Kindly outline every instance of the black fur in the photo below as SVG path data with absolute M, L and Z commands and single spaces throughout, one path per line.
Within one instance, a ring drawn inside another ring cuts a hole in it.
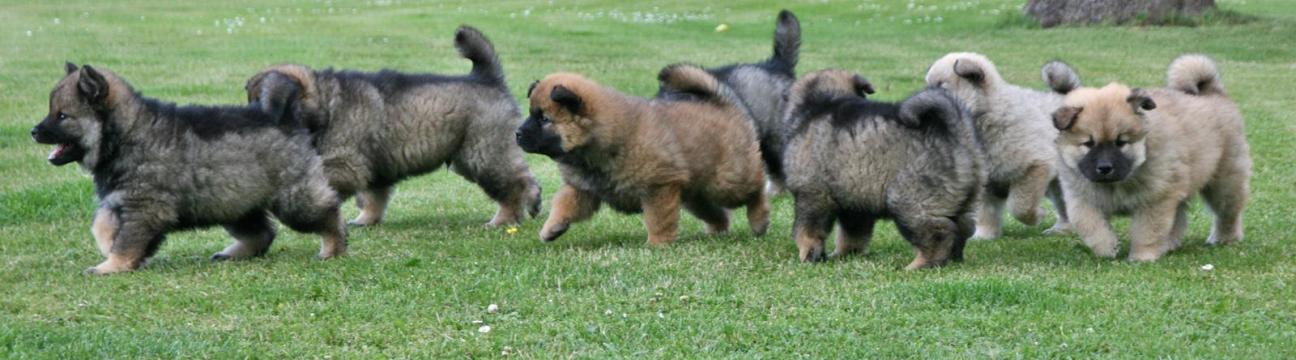
M 463 57 L 472 61 L 473 67 L 469 76 L 481 82 L 502 88 L 506 88 L 504 73 L 492 44 L 481 32 L 472 27 L 464 25 L 457 28 L 455 39 L 455 46 Z
M 1133 160 L 1121 152 L 1121 148 L 1113 141 L 1102 143 L 1094 144 L 1086 155 L 1079 161 L 1078 166 L 1082 175 L 1094 182 L 1105 183 L 1121 181 L 1130 175 L 1133 165 Z

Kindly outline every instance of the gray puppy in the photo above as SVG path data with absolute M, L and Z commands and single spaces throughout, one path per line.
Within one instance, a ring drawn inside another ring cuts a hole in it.
M 1001 220 L 1006 202 L 1013 217 L 1027 225 L 1035 225 L 1044 217 L 1044 211 L 1038 205 L 1046 194 L 1054 204 L 1058 219 L 1046 233 L 1065 233 L 1071 230 L 1060 186 L 1057 180 L 1056 153 L 1053 143 L 1059 132 L 1050 126 L 1050 114 L 1062 105 L 1063 94 L 1080 86 L 1080 77 L 1066 64 L 1059 61 L 1049 62 L 1042 67 L 1041 72 L 1052 93 L 1017 86 L 1005 81 L 989 58 L 975 53 L 949 53 L 932 64 L 926 76 L 927 85 L 948 88 L 970 109 L 981 136 L 984 140 L 987 154 L 988 188 L 977 217 L 978 223 L 974 238 L 993 239 L 1001 235 Z
M 265 253 L 276 235 L 268 216 L 272 214 L 291 229 L 323 235 L 319 258 L 332 258 L 346 251 L 345 232 L 336 194 L 327 184 L 319 158 L 309 144 L 309 137 L 285 114 L 290 96 L 272 96 L 258 105 L 242 107 L 179 106 L 140 96 L 127 82 L 111 72 L 97 70 L 88 65 L 79 68 L 68 63 L 65 76 L 50 94 L 48 115 L 31 131 L 36 142 L 56 145 L 48 160 L 55 165 L 77 162 L 93 175 L 99 205 L 91 230 L 106 261 L 85 271 L 93 275 L 135 270 L 157 250 L 167 232 L 222 224 L 237 241 L 212 257 L 217 260 L 254 257 Z M 280 83 L 288 80 L 274 75 L 266 83 Z
M 358 193 L 357 203 L 363 211 L 351 224 L 372 225 L 382 221 L 395 184 L 404 179 L 434 171 L 447 164 L 458 174 L 480 186 L 499 206 L 489 226 L 514 224 L 539 212 L 541 189 L 514 142 L 513 131 L 522 119 L 518 105 L 507 89 L 502 69 L 490 42 L 476 29 L 462 25 L 456 32 L 455 44 L 462 56 L 473 62 L 472 72 L 463 76 L 404 73 L 388 70 L 373 73 L 329 69 L 316 71 L 301 65 L 280 65 L 271 67 L 249 79 L 246 88 L 250 102 L 279 90 L 263 81 L 270 75 L 286 76 L 302 89 L 292 110 L 312 135 L 312 141 L 321 155 L 330 184 L 345 198 Z
M 749 112 L 749 117 L 757 132 L 762 157 L 768 178 L 767 191 L 772 195 L 782 191 L 785 178 L 782 163 L 782 152 L 789 130 L 782 121 L 787 101 L 786 92 L 796 80 L 795 69 L 798 59 L 801 32 L 798 19 L 790 11 L 782 10 L 778 15 L 774 38 L 773 53 L 770 58 L 761 62 L 735 64 L 706 70 L 735 92 Z M 660 89 L 657 98 L 678 98 L 689 95 L 670 91 L 664 87 Z
M 876 220 L 884 218 L 894 219 L 900 232 L 919 252 L 907 269 L 941 266 L 950 260 L 962 261 L 964 247 L 974 228 L 973 212 L 985 182 L 981 145 L 968 112 L 949 91 L 938 88 L 925 89 L 896 104 L 867 101 L 864 96 L 873 92 L 872 86 L 863 78 L 842 70 L 824 70 L 803 76 L 790 90 L 787 121 L 794 128 L 784 158 L 788 176 L 787 185 L 795 200 L 794 236 L 802 261 L 824 260 L 824 241 L 836 221 L 839 228 L 835 256 L 866 251 Z

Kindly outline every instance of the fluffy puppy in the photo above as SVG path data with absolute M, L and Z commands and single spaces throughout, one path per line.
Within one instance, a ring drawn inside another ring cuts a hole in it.
M 949 91 L 930 87 L 896 104 L 867 101 L 865 95 L 873 92 L 871 85 L 861 77 L 842 70 L 824 70 L 806 75 L 791 87 L 787 120 L 794 128 L 785 156 L 789 190 L 795 198 L 795 220 L 793 234 L 802 261 L 824 260 L 824 241 L 836 221 L 839 229 L 834 256 L 866 251 L 876 220 L 887 218 L 894 219 L 902 236 L 914 246 L 918 253 L 907 269 L 941 266 L 950 260 L 962 261 L 964 244 L 974 231 L 973 209 L 984 186 L 983 156 L 970 115 Z
M 771 196 L 782 191 L 785 177 L 782 167 L 781 155 L 789 130 L 782 120 L 785 111 L 787 90 L 796 79 L 795 70 L 798 59 L 801 32 L 798 19 L 789 11 L 783 10 L 778 14 L 773 44 L 773 52 L 770 58 L 760 62 L 734 64 L 705 70 L 730 87 L 750 111 L 749 119 L 757 132 L 761 153 L 768 179 L 767 190 Z M 658 98 L 685 95 L 671 92 L 663 86 L 658 93 Z
M 404 179 L 434 171 L 444 165 L 481 187 L 488 196 L 498 203 L 498 209 L 488 226 L 514 224 L 539 212 L 541 189 L 513 142 L 511 134 L 521 116 L 518 106 L 508 91 L 501 66 L 491 43 L 476 29 L 462 25 L 456 32 L 455 44 L 461 55 L 474 63 L 471 72 L 463 76 L 403 73 L 387 70 L 374 73 L 350 71 L 312 70 L 302 65 L 282 65 L 270 67 L 250 79 L 246 85 L 249 101 L 256 101 L 267 93 L 280 91 L 263 80 L 275 74 L 292 79 L 292 86 L 302 88 L 291 112 L 311 133 L 312 141 L 323 158 L 330 185 L 346 198 L 355 194 L 362 213 L 350 223 L 363 226 L 381 222 L 395 185 Z
M 972 111 L 974 121 L 984 142 L 987 156 L 988 188 L 979 209 L 975 238 L 992 239 L 1000 236 L 1005 201 L 1014 218 L 1028 225 L 1036 225 L 1045 214 L 1039 206 L 1040 200 L 1047 194 L 1057 210 L 1057 222 L 1045 233 L 1064 233 L 1070 230 L 1065 204 L 1056 178 L 1054 141 L 1058 132 L 1050 126 L 1050 114 L 1062 105 L 1063 94 L 1081 85 L 1078 75 L 1065 63 L 1054 61 L 1044 65 L 1041 72 L 1053 92 L 1044 92 L 1009 84 L 1001 77 L 993 63 L 983 55 L 972 53 L 950 53 L 935 62 L 926 75 L 927 85 L 948 88 Z
M 688 99 L 645 99 L 625 95 L 576 74 L 556 72 L 535 83 L 529 91 L 530 115 L 517 132 L 517 142 L 525 151 L 547 155 L 558 163 L 564 184 L 555 195 L 549 217 L 540 233 L 541 241 L 552 241 L 565 232 L 572 223 L 589 219 L 604 202 L 619 212 L 643 214 L 650 245 L 670 244 L 676 238 L 680 205 L 706 223 L 710 232 L 727 231 L 729 224 L 728 209 L 745 205 L 751 230 L 758 235 L 764 234 L 769 222 L 769 208 L 762 188 L 763 176 L 755 133 L 740 100 L 730 90 L 701 68 L 687 65 L 666 67 L 659 75 L 661 86 L 673 92 L 690 94 Z
M 1068 211 L 1082 240 L 1099 257 L 1117 256 L 1117 237 L 1108 220 L 1113 215 L 1132 216 L 1129 259 L 1137 261 L 1151 261 L 1180 246 L 1187 226 L 1188 199 L 1199 193 L 1216 217 L 1207 244 L 1223 244 L 1241 240 L 1243 236 L 1242 213 L 1247 200 L 1251 163 L 1241 112 L 1226 95 L 1214 62 L 1201 54 L 1178 57 L 1169 67 L 1167 88 L 1144 90 L 1113 83 L 1099 89 L 1087 88 L 1077 89 L 1066 97 L 1065 106 L 1054 112 L 1054 124 L 1062 133 L 1055 142 L 1062 166 L 1061 177 L 1067 199 Z
M 98 206 L 91 231 L 107 260 L 85 272 L 93 275 L 135 270 L 155 252 L 168 232 L 221 224 L 237 241 L 212 257 L 216 260 L 244 258 L 265 254 L 276 234 L 268 215 L 272 215 L 293 230 L 322 234 L 319 258 L 332 258 L 346 251 L 345 232 L 334 191 L 328 187 L 319 158 L 309 144 L 309 138 L 285 113 L 292 96 L 277 94 L 254 106 L 179 106 L 144 97 L 114 73 L 68 63 L 65 76 L 51 91 L 48 114 L 31 132 L 37 143 L 57 145 L 48 160 L 55 165 L 77 162 L 93 175 Z M 288 82 L 278 76 L 267 78 L 267 82 Z

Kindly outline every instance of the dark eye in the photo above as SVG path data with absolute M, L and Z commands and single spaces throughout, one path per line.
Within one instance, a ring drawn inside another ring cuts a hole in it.
M 1082 145 L 1087 148 L 1092 148 L 1095 144 L 1094 139 L 1093 141 L 1092 138 L 1090 140 L 1086 141 L 1081 144 Z
M 548 124 L 552 121 L 546 116 L 542 116 L 539 121 L 540 121 L 541 124 Z
M 69 117 L 64 113 L 60 112 L 57 115 L 57 119 L 60 120 L 65 120 Z
M 1120 139 L 1115 140 L 1115 145 L 1118 147 L 1122 147 L 1129 143 L 1128 142 L 1124 140 Z

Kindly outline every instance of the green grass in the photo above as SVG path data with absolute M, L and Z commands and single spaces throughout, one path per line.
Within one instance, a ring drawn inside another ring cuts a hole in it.
M 47 95 L 67 60 L 114 69 L 147 95 L 184 103 L 239 103 L 245 79 L 269 63 L 298 62 L 314 66 L 463 73 L 470 67 L 451 48 L 453 28 L 462 22 L 480 27 L 497 44 L 516 97 L 533 80 L 557 70 L 577 71 L 630 93 L 651 95 L 659 67 L 679 60 L 711 65 L 768 57 L 777 2 L 744 3 L 503 1 L 260 1 L 171 2 L 131 1 L 4 2 L 0 21 L 0 358 L 321 357 L 635 357 L 831 358 L 951 357 L 1296 358 L 1296 252 L 1291 219 L 1296 179 L 1292 85 L 1296 78 L 1296 6 L 1285 0 L 1219 1 L 1224 10 L 1256 17 L 1243 23 L 1209 22 L 1197 27 L 1074 27 L 1040 30 L 1011 19 L 1021 0 L 920 1 L 910 10 L 904 0 L 790 3 L 804 24 L 801 72 L 832 66 L 859 72 L 877 84 L 880 99 L 895 100 L 919 88 L 928 63 L 949 51 L 964 50 L 989 54 L 1009 81 L 1042 88 L 1037 68 L 1049 59 L 1062 58 L 1078 68 L 1088 85 L 1117 81 L 1157 87 L 1171 58 L 1185 52 L 1204 52 L 1218 59 L 1227 89 L 1244 110 L 1255 164 L 1245 242 L 1222 248 L 1206 247 L 1210 215 L 1195 205 L 1186 247 L 1151 265 L 1096 259 L 1073 237 L 1039 235 L 1050 223 L 1027 227 L 1010 221 L 1003 240 L 971 243 L 966 263 L 930 271 L 900 271 L 914 253 L 889 224 L 878 228 L 871 255 L 812 265 L 800 264 L 790 237 L 791 198 L 777 198 L 770 235 L 753 239 L 740 219 L 731 235 L 705 236 L 699 222 L 685 215 L 678 243 L 668 248 L 648 248 L 639 218 L 605 211 L 550 245 L 535 240 L 541 221 L 528 221 L 517 234 L 482 227 L 495 209 L 475 187 L 444 171 L 401 184 L 386 225 L 352 231 L 350 256 L 334 261 L 313 261 L 317 239 L 285 231 L 266 258 L 213 264 L 206 257 L 224 247 L 228 236 L 216 229 L 175 234 L 143 271 L 111 277 L 85 277 L 78 272 L 101 261 L 88 230 L 94 206 L 90 178 L 72 167 L 54 168 L 43 160 L 50 147 L 33 144 L 26 133 L 46 112 Z M 552 161 L 529 157 L 550 198 L 560 182 Z M 672 24 L 635 21 L 635 13 L 679 16 Z M 731 31 L 714 33 L 717 24 L 729 23 Z

